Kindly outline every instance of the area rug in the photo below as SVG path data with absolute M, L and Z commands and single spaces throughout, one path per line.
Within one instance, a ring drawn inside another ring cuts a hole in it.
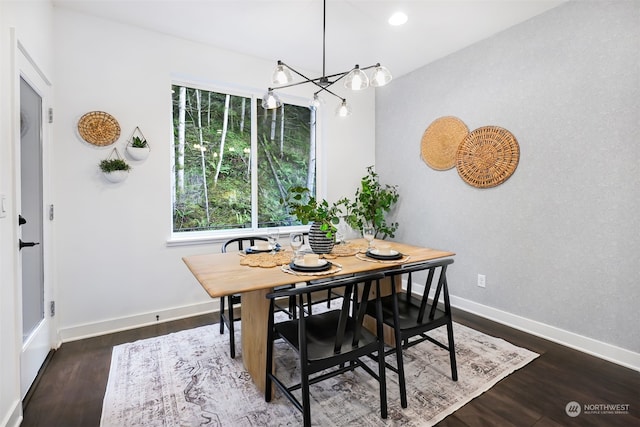
M 235 360 L 229 357 L 228 334 L 220 335 L 216 324 L 125 344 L 114 347 L 109 378 L 103 404 L 101 427 L 144 426 L 297 426 L 302 424 L 301 414 L 277 391 L 269 404 L 257 389 L 243 366 L 241 348 L 237 348 Z M 379 417 L 378 383 L 360 369 L 311 386 L 313 424 L 320 426 L 432 426 L 490 388 L 499 381 L 536 358 L 537 354 L 459 324 L 454 324 L 459 381 L 452 382 L 448 353 L 427 341 L 411 348 L 404 353 L 408 400 L 408 408 L 401 409 L 397 375 L 387 369 L 389 415 L 385 421 Z M 278 374 L 288 373 L 293 384 L 299 377 L 294 354 L 285 344 L 276 342 Z M 434 338 L 446 340 L 444 328 L 433 333 Z M 236 346 L 241 342 L 237 326 Z

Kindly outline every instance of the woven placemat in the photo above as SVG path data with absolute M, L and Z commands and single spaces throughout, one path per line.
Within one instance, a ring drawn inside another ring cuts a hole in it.
M 461 120 L 455 117 L 450 116 L 446 116 L 437 119 L 432 122 L 424 132 L 421 142 L 421 157 L 427 165 L 436 170 L 447 170 L 452 168 L 456 162 L 456 153 L 459 145 L 469 132 L 467 125 Z
M 290 263 L 292 255 L 292 253 L 282 250 L 274 254 L 268 253 L 260 253 L 241 256 L 240 264 L 252 267 L 270 268 Z
M 456 168 L 461 178 L 470 185 L 479 188 L 488 188 L 496 186 L 507 180 L 514 173 L 519 161 L 519 146 L 517 140 L 508 130 L 495 126 L 485 126 L 477 129 L 469 133 L 460 144 L 456 154 Z
M 78 122 L 78 130 L 81 137 L 88 143 L 98 146 L 106 146 L 112 144 L 119 138 L 121 130 L 119 124 L 115 118 L 106 112 L 98 111 L 93 111 L 82 116 Z
M 336 263 L 332 263 L 331 267 L 327 270 L 322 271 L 318 272 L 306 272 L 296 271 L 292 270 L 289 265 L 282 265 L 281 268 L 282 271 L 291 274 L 299 276 L 321 276 L 335 274 L 342 270 L 342 265 Z
M 325 254 L 324 256 L 326 259 L 328 255 L 335 257 L 353 256 L 363 250 L 366 250 L 366 246 L 349 243 L 344 244 L 338 244 L 334 246 L 330 254 Z

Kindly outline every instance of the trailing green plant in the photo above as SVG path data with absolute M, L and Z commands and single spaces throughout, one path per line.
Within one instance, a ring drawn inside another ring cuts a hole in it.
M 123 171 L 127 171 L 131 169 L 131 166 L 124 161 L 125 160 L 118 158 L 113 159 L 105 159 L 100 162 L 99 166 L 102 172 L 106 173 L 110 173 L 116 171 L 122 170 Z
M 138 136 L 134 136 L 132 140 L 131 146 L 135 148 L 143 148 L 147 147 L 147 143 L 146 139 L 143 139 Z
M 330 204 L 324 199 L 318 200 L 313 196 L 308 188 L 297 186 L 289 189 L 285 199 L 280 200 L 281 204 L 285 206 L 290 214 L 294 216 L 304 225 L 311 223 L 319 223 L 321 231 L 326 233 L 327 238 L 331 239 L 337 230 L 337 225 L 339 224 L 342 212 L 340 206 L 344 204 L 343 200 Z
M 356 191 L 353 203 L 347 199 L 342 199 L 346 210 L 345 222 L 356 230 L 361 230 L 365 224 L 372 226 L 375 230 L 375 237 L 381 236 L 383 240 L 388 237 L 393 237 L 399 225 L 397 222 L 387 222 L 387 215 L 398 200 L 399 196 L 396 185 L 384 185 L 379 182 L 379 176 L 373 171 L 373 166 L 367 167 L 367 175 L 361 179 L 361 186 Z

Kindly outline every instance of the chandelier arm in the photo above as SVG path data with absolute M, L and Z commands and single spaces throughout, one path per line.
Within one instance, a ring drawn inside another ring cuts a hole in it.
M 314 95 L 318 95 L 320 93 L 324 91 L 334 96 L 342 101 L 346 101 L 346 99 L 338 95 L 326 87 L 321 87 L 321 89 L 314 93 Z
M 290 70 L 304 79 L 306 81 L 297 82 L 285 85 L 277 86 L 272 89 L 281 89 L 295 86 L 307 83 L 311 83 L 321 88 L 325 87 L 316 81 L 321 81 L 327 77 L 319 77 L 311 79 L 285 63 L 281 61 L 283 66 L 284 64 Z M 333 77 L 332 75 L 328 77 Z
M 355 67 L 350 70 L 325 76 L 315 79 L 313 80 L 328 79 L 335 77 L 339 77 L 337 79 L 331 82 L 329 82 L 327 86 L 331 86 L 339 81 L 347 75 L 353 70 L 355 69 Z M 362 70 L 366 70 L 380 66 L 380 64 L 378 63 L 373 65 L 365 67 L 361 67 L 358 69 Z
M 367 70 L 373 68 L 378 67 L 382 64 L 378 63 L 376 63 L 376 64 L 365 67 L 360 67 L 360 70 Z

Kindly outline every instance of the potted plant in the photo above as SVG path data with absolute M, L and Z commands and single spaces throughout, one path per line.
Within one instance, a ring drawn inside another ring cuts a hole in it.
M 112 159 L 105 159 L 100 162 L 99 166 L 105 177 L 108 180 L 115 183 L 123 181 L 128 176 L 128 172 L 132 167 L 124 160 L 120 158 L 114 158 Z
M 379 176 L 373 171 L 373 166 L 367 167 L 367 175 L 361 179 L 361 186 L 356 191 L 353 203 L 346 199 L 342 199 L 346 210 L 345 222 L 355 230 L 361 230 L 365 225 L 369 225 L 375 229 L 375 238 L 382 238 L 393 237 L 399 225 L 397 222 L 387 222 L 387 215 L 398 200 L 399 196 L 397 190 L 397 186 L 384 185 L 379 182 Z
M 342 212 L 340 206 L 345 202 L 342 200 L 336 203 L 330 204 L 324 199 L 320 200 L 316 199 L 308 188 L 298 186 L 290 188 L 285 199 L 281 200 L 281 204 L 285 205 L 288 209 L 289 213 L 294 216 L 304 225 L 312 223 L 309 233 L 309 243 L 313 252 L 319 254 L 331 252 L 335 242 L 335 236 Z
M 127 147 L 127 153 L 135 160 L 144 160 L 148 157 L 150 150 L 149 146 L 145 138 L 137 135 L 132 137 L 131 143 Z

